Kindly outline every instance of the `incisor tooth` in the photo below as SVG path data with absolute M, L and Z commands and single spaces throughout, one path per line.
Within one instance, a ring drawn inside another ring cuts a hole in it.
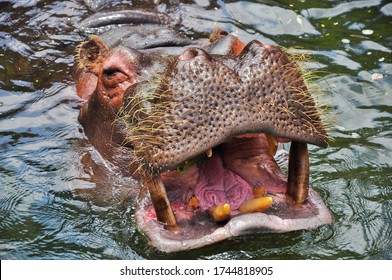
M 264 187 L 257 187 L 259 188 L 254 188 L 253 191 L 253 195 L 255 198 L 262 197 L 264 195 L 265 191 Z
M 206 153 L 206 154 L 209 159 L 212 155 L 212 149 L 211 148 L 207 150 Z
M 209 210 L 209 212 L 211 216 L 215 222 L 222 222 L 229 219 L 231 211 L 231 209 L 230 205 L 226 203 L 226 204 L 219 205 L 211 207 Z
M 199 206 L 199 200 L 195 197 L 197 196 L 192 195 L 189 199 L 188 201 L 188 205 L 194 209 L 198 208 Z
M 239 208 L 239 212 L 244 213 L 263 212 L 269 208 L 270 207 L 271 207 L 273 201 L 272 197 L 268 196 L 264 196 L 266 197 L 261 197 L 252 199 L 245 201 L 241 204 Z

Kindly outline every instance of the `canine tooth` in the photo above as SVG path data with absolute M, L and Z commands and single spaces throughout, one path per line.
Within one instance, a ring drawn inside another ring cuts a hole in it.
M 209 212 L 211 216 L 215 222 L 222 222 L 228 220 L 230 216 L 231 210 L 231 209 L 230 205 L 226 203 L 226 204 L 219 205 L 211 207 L 209 210 Z
M 207 150 L 206 153 L 206 154 L 209 159 L 212 155 L 212 149 L 211 148 Z
M 268 196 L 264 196 L 266 197 L 261 197 L 252 199 L 245 201 L 241 204 L 239 208 L 239 212 L 244 213 L 263 212 L 269 208 L 270 207 L 271 207 L 273 201 L 272 197 Z
M 278 142 L 276 138 L 273 136 L 266 134 L 267 142 L 268 140 L 269 148 L 268 146 L 269 153 L 271 156 L 275 156 L 277 151 L 278 146 Z
M 308 197 L 309 181 L 309 161 L 307 144 L 293 141 L 291 144 L 289 156 L 288 178 L 287 187 L 286 193 L 293 198 L 295 203 L 300 204 L 306 201 Z
M 189 199 L 188 201 L 188 205 L 194 209 L 198 208 L 199 206 L 199 201 L 196 196 L 192 195 Z
M 252 191 L 255 198 L 262 197 L 264 195 L 265 191 L 264 187 L 257 187 L 259 188 L 254 188 L 253 191 Z
M 169 201 L 165 187 L 159 175 L 152 177 L 146 175 L 143 179 L 143 184 L 148 187 L 151 198 L 157 217 L 158 221 L 162 223 L 165 229 L 172 231 L 177 231 L 179 228 L 171 206 Z

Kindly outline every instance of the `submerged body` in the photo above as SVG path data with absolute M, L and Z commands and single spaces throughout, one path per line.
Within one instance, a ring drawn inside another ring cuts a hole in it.
M 238 235 L 259 232 L 282 232 L 313 228 L 331 222 L 331 216 L 318 194 L 308 188 L 309 174 L 307 143 L 326 146 L 328 138 L 314 102 L 306 87 L 299 68 L 280 48 L 253 41 L 246 45 L 236 38 L 221 31 L 215 31 L 209 40 L 192 41 L 182 36 L 171 27 L 159 25 L 170 23 L 170 17 L 159 15 L 151 24 L 136 26 L 120 26 L 88 39 L 79 46 L 77 53 L 78 64 L 77 87 L 78 95 L 86 101 L 81 110 L 79 119 L 89 140 L 103 156 L 125 173 L 130 174 L 143 183 L 138 199 L 137 224 L 157 248 L 167 252 L 196 248 Z M 279 142 L 291 142 L 288 177 L 281 171 L 274 158 Z

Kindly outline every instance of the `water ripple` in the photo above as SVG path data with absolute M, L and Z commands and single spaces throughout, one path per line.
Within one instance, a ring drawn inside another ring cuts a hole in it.
M 287 48 L 295 46 L 312 55 L 310 63 L 316 62 L 322 76 L 321 87 L 327 89 L 325 95 L 336 114 L 336 126 L 330 131 L 334 140 L 328 149 L 311 147 L 311 184 L 322 195 L 333 214 L 334 224 L 311 231 L 303 231 L 279 235 L 271 234 L 242 237 L 198 250 L 173 254 L 163 254 L 151 247 L 145 237 L 136 230 L 131 202 L 121 206 L 117 205 L 131 185 L 128 178 L 123 178 L 108 168 L 80 131 L 77 117 L 81 101 L 76 97 L 71 75 L 74 49 L 83 36 L 74 26 L 92 12 L 80 1 L 12 1 L 4 4 L 0 16 L 0 198 L 0 259 L 7 259 L 138 259 L 142 258 L 205 259 L 364 259 L 392 259 L 391 192 L 392 156 L 391 132 L 392 124 L 391 96 L 392 90 L 391 38 L 389 32 L 391 5 L 376 0 L 343 2 L 297 1 L 286 4 L 282 2 L 233 1 L 229 3 L 209 1 L 209 5 L 185 4 L 175 8 L 167 4 L 167 10 L 176 10 L 176 15 L 183 15 L 181 30 L 194 37 L 204 36 L 214 28 L 222 28 L 240 37 L 246 42 L 256 39 L 268 44 L 277 44 Z
M 360 9 L 372 7 L 377 6 L 381 4 L 381 0 L 368 0 L 364 1 L 351 1 L 346 3 L 342 3 L 335 6 L 331 8 L 312 8 L 308 9 L 303 12 L 303 15 L 312 18 L 318 18 L 316 19 L 325 18 L 332 18 L 337 17 L 343 14 L 349 13 L 355 9 Z

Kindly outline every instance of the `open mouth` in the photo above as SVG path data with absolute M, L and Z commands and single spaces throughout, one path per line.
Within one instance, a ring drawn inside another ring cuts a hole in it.
M 213 148 L 209 149 L 204 153 L 186 161 L 174 170 L 164 172 L 157 176 L 154 183 L 150 180 L 145 181 L 145 187 L 153 192 L 154 184 L 160 185 L 162 191 L 166 191 L 170 209 L 162 207 L 157 212 L 147 192 L 142 192 L 137 217 L 137 224 L 149 238 L 153 244 L 161 250 L 167 252 L 198 248 L 212 243 L 244 234 L 266 232 L 284 232 L 315 228 L 321 225 L 331 223 L 332 219 L 322 200 L 317 193 L 308 188 L 309 176 L 309 162 L 306 144 L 292 142 L 289 157 L 288 177 L 274 160 L 279 142 L 288 142 L 288 139 L 281 139 L 261 133 L 251 133 L 237 136 Z
M 176 202 L 183 206 L 187 206 L 194 211 L 208 211 L 215 222 L 222 222 L 240 213 L 262 211 L 270 206 L 272 200 L 268 200 L 267 192 L 277 192 L 284 193 L 286 189 L 286 180 L 273 158 L 277 145 L 277 141 L 269 143 L 265 134 L 246 134 L 235 137 L 224 143 L 212 149 L 208 149 L 205 153 L 187 161 L 178 167 L 178 171 L 160 174 L 167 190 L 178 190 L 178 186 L 185 185 L 187 189 L 183 190 L 181 200 Z M 177 176 L 178 172 L 183 173 L 181 177 L 187 181 L 178 182 Z M 258 199 L 264 197 L 266 199 Z

